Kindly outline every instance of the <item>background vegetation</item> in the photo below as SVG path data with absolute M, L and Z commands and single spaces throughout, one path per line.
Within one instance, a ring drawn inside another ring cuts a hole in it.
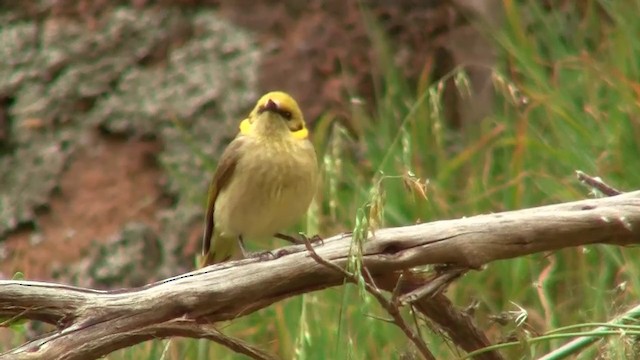
M 491 71 L 491 82 L 496 95 L 492 113 L 481 120 L 456 129 L 449 125 L 441 100 L 446 89 L 453 87 L 462 97 L 473 95 L 465 67 L 456 68 L 444 77 L 412 81 L 393 65 L 394 46 L 372 20 L 366 23 L 375 52 L 384 74 L 375 84 L 375 105 L 364 107 L 355 92 L 351 101 L 350 129 L 343 128 L 331 114 L 323 114 L 315 124 L 314 139 L 322 159 L 325 174 L 323 188 L 307 222 L 307 232 L 326 235 L 366 224 L 373 227 L 394 226 L 522 208 L 595 196 L 575 180 L 575 169 L 596 175 L 622 190 L 636 189 L 640 180 L 640 43 L 639 1 L 567 1 L 552 9 L 540 1 L 503 1 L 504 18 L 500 27 L 477 24 L 493 40 L 499 61 Z M 507 358 L 535 358 L 567 342 L 568 338 L 555 338 L 533 343 L 523 341 L 562 327 L 579 324 L 590 330 L 589 324 L 605 322 L 638 303 L 640 287 L 639 249 L 591 246 L 493 263 L 481 271 L 469 273 L 448 290 L 448 295 L 457 306 L 473 308 L 476 321 L 494 342 L 522 341 L 504 350 Z M 371 297 L 350 285 L 293 298 L 220 327 L 226 332 L 273 351 L 284 358 L 315 359 L 411 359 L 418 356 L 408 342 Z M 173 359 L 238 358 L 231 351 L 203 341 L 173 339 L 145 343 L 110 355 L 108 359 Z M 612 336 L 583 352 L 579 358 L 627 359 L 639 356 L 634 332 L 620 336 Z M 439 359 L 462 357 L 427 321 L 420 321 L 423 336 Z

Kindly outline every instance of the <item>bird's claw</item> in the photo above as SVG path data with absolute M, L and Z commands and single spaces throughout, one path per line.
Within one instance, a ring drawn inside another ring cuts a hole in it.
M 307 242 L 309 242 L 313 245 L 319 243 L 320 245 L 324 245 L 324 242 L 322 237 L 317 234 L 314 235 L 310 238 L 305 234 L 301 232 L 297 234 L 300 236 L 301 242 L 299 243 L 303 244 Z
M 291 252 L 285 249 L 280 249 L 276 251 L 262 251 L 250 254 L 249 258 L 256 258 L 260 261 L 267 261 L 274 260 L 286 255 L 291 254 Z
M 261 252 L 250 253 L 248 257 L 252 258 L 256 258 L 260 261 L 267 261 L 275 259 L 277 257 L 273 252 L 269 251 L 259 251 Z

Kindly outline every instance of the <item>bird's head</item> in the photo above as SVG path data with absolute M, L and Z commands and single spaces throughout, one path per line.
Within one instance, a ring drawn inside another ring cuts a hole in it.
M 284 92 L 275 91 L 268 93 L 261 97 L 247 119 L 243 120 L 240 126 L 241 133 L 248 135 L 253 135 L 269 137 L 279 137 L 290 136 L 297 139 L 305 139 L 309 136 L 302 113 L 297 103 L 291 96 Z

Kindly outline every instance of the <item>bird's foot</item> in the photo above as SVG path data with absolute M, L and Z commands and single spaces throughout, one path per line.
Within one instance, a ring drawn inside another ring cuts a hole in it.
M 291 252 L 285 249 L 280 249 L 276 251 L 269 251 L 269 250 L 252 253 L 251 253 L 246 257 L 252 258 L 256 258 L 260 261 L 267 261 L 274 260 L 286 255 L 290 254 Z
M 256 258 L 260 261 L 268 261 L 277 258 L 275 254 L 271 251 L 265 251 L 254 252 L 247 254 L 246 258 Z

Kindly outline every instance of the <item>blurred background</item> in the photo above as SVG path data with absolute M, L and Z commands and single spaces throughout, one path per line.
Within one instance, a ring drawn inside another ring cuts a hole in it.
M 404 225 L 522 208 L 598 196 L 577 182 L 574 170 L 586 171 L 623 190 L 637 189 L 640 182 L 640 27 L 640 1 L 426 0 L 371 1 L 123 0 L 0 0 L 0 279 L 50 280 L 104 289 L 137 286 L 193 269 L 199 252 L 206 190 L 218 157 L 262 92 L 284 89 L 298 99 L 312 132 L 323 170 L 323 185 L 301 231 L 328 236 L 365 224 L 371 228 Z M 503 350 L 506 358 L 537 357 L 570 340 L 564 336 L 529 343 L 523 342 L 564 326 L 604 322 L 638 303 L 640 270 L 638 249 L 592 246 L 497 262 L 456 282 L 447 293 L 456 306 L 467 309 L 493 342 L 522 341 Z M 223 330 L 286 359 L 414 359 L 418 353 L 371 298 L 349 285 L 293 298 L 219 327 Z M 149 342 L 111 354 L 108 359 L 240 359 L 226 348 L 202 341 L 174 339 Z M 581 354 L 585 358 L 624 359 L 638 357 L 636 333 L 606 338 Z M 463 355 L 425 319 L 419 319 L 421 332 L 438 358 L 447 359 Z M 47 328 L 27 323 L 0 330 L 0 351 L 15 346 Z M 251 244 L 255 250 L 285 245 L 275 240 L 272 244 Z

